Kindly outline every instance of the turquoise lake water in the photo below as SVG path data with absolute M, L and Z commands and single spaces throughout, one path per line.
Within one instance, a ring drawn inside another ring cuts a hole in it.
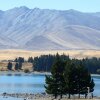
M 0 94 L 5 92 L 8 93 L 40 93 L 45 92 L 44 83 L 45 85 L 45 75 L 31 74 L 23 74 L 25 75 L 21 74 L 0 74 Z M 94 79 L 95 84 L 95 88 L 94 95 L 96 96 L 100 96 L 100 77 L 93 77 Z M 1 100 L 5 100 L 4 98 Z M 7 98 L 5 99 L 7 100 Z
M 0 75 L 0 93 L 5 93 L 3 92 L 10 93 L 38 93 L 45 92 L 44 86 L 45 82 L 45 76 L 43 75 L 29 74 L 22 75 L 20 74 L 2 74 L 4 75 Z

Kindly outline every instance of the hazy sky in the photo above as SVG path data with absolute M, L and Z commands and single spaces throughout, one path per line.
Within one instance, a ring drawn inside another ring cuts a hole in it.
M 85 12 L 100 12 L 100 0 L 0 0 L 0 10 L 7 10 L 15 7 L 26 6 L 30 8 L 34 8 L 37 7 L 43 9 L 51 9 L 64 10 L 73 9 Z

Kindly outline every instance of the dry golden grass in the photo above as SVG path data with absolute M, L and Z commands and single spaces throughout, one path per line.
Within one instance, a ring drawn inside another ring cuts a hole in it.
M 22 64 L 22 68 L 24 72 L 25 69 L 29 69 L 31 72 L 33 70 L 32 65 L 32 63 L 30 63 L 26 62 Z M 0 71 L 7 71 L 7 68 L 8 62 L 0 62 Z M 12 69 L 14 72 L 15 68 L 14 70 L 15 66 L 15 62 L 12 62 L 13 66 Z
M 58 51 L 59 54 L 63 54 L 63 53 L 70 56 L 72 58 L 79 58 L 79 59 L 87 57 L 100 57 L 100 50 L 96 51 L 97 50 L 57 50 L 43 51 L 32 51 L 18 50 L 0 50 L 0 60 L 12 60 L 16 58 L 17 57 L 24 57 L 25 59 L 29 59 L 27 58 L 31 56 L 34 57 L 42 55 L 51 54 L 56 54 Z

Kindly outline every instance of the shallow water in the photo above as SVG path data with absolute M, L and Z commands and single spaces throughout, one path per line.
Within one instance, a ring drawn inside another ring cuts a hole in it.
M 40 93 L 45 92 L 44 83 L 45 85 L 45 75 L 33 74 L 23 74 L 25 75 L 21 74 L 15 74 L 7 73 L 9 74 L 5 73 L 7 74 L 0 74 L 0 94 L 5 93 L 3 92 L 10 93 Z M 100 96 L 100 77 L 93 77 L 94 79 L 95 84 L 95 88 L 94 95 L 96 96 Z M 0 100 L 13 100 L 13 98 L 0 98 Z M 18 98 L 14 99 L 15 100 L 23 100 L 21 99 L 16 99 Z

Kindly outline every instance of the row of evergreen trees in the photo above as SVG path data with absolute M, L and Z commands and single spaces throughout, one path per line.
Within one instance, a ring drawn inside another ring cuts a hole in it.
M 14 69 L 18 69 L 18 64 L 20 66 L 23 64 L 21 63 L 28 62 L 33 64 L 33 70 L 38 71 L 49 71 L 50 72 L 51 71 L 51 67 L 54 61 L 56 56 L 54 55 L 49 55 L 51 54 L 47 55 L 41 55 L 40 57 L 36 57 L 32 58 L 34 57 L 29 57 L 27 61 L 22 57 L 20 57 L 16 58 L 13 62 L 16 62 L 16 68 Z M 94 58 L 87 58 L 79 60 L 77 59 L 71 59 L 75 62 L 73 63 L 77 63 L 75 64 L 79 63 L 81 61 L 86 68 L 88 68 L 89 72 L 93 74 L 100 74 L 100 58 L 92 57 Z M 62 59 L 66 59 L 66 60 L 70 59 L 71 60 L 69 57 L 69 56 L 62 54 L 64 55 L 60 55 L 61 60 Z M 10 66 L 12 65 L 10 64 L 8 67 L 8 69 L 12 69 L 12 67 L 9 67 Z
M 93 80 L 90 75 L 90 73 L 89 73 L 87 68 L 85 67 L 84 66 L 82 62 L 83 61 L 81 61 L 76 64 L 75 61 L 68 59 L 70 60 L 66 60 L 62 59 L 61 58 L 57 53 L 55 61 L 51 69 L 51 75 L 46 75 L 46 86 L 45 84 L 46 91 L 48 94 L 52 94 L 56 97 L 55 98 L 60 95 L 61 99 L 63 95 L 68 94 L 68 98 L 70 98 L 71 95 L 77 94 L 79 95 L 79 99 L 81 94 L 86 96 L 84 97 L 86 97 L 88 92 L 87 86 L 88 87 L 90 88 L 89 92 L 93 92 L 94 91 L 94 87 L 95 85 Z
M 33 64 L 33 69 L 36 71 L 50 71 L 51 69 L 51 67 L 55 59 L 55 55 L 42 55 L 39 57 L 35 57 L 34 60 L 31 56 L 28 60 L 28 62 L 34 63 Z M 77 59 L 71 59 L 75 62 L 73 63 L 77 63 L 75 64 L 79 63 L 81 61 L 86 68 L 88 68 L 89 72 L 93 74 L 98 74 L 96 73 L 100 74 L 100 58 L 92 57 L 94 58 L 87 58 L 79 60 Z M 69 56 L 67 56 L 63 54 L 63 55 L 60 56 L 61 59 L 66 59 L 66 60 L 70 59 Z
M 83 65 L 87 68 L 88 68 L 89 71 L 94 74 L 100 74 L 100 70 L 98 73 L 98 71 L 100 68 L 100 58 L 92 57 L 93 58 L 88 58 L 82 59 Z
M 36 71 L 49 71 L 50 73 L 51 67 L 54 61 L 56 56 L 54 55 L 49 55 L 51 54 L 47 55 L 42 55 L 39 57 L 35 57 L 33 60 L 33 69 Z M 61 59 L 67 59 L 65 60 L 69 59 L 69 56 L 67 56 L 63 54 L 63 55 L 60 56 Z

